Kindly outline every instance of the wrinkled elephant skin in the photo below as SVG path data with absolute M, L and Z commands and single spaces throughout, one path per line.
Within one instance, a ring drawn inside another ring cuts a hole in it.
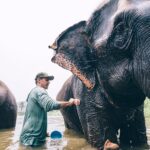
M 14 96 L 7 86 L 1 81 L 0 82 L 0 129 L 3 129 L 14 128 L 16 123 L 17 110 L 17 106 L 16 101 Z
M 82 121 L 87 123 L 87 125 L 83 125 L 83 129 L 88 138 L 90 136 L 93 141 L 90 143 L 95 144 L 94 137 L 97 137 L 95 131 L 86 130 L 91 123 L 96 122 L 93 126 L 100 131 L 99 121 L 103 118 L 102 122 L 108 121 L 108 114 L 112 114 L 111 113 L 104 103 L 103 107 L 106 111 L 99 112 L 100 106 L 98 110 L 92 106 L 94 105 L 98 107 L 100 102 L 108 103 L 113 109 L 129 109 L 135 108 L 143 104 L 146 96 L 150 98 L 150 37 L 150 1 L 146 0 L 108 0 L 103 3 L 91 16 L 88 21 L 82 21 L 70 27 L 59 36 L 51 47 L 56 53 L 51 61 L 66 69 L 71 71 L 89 90 L 84 91 L 80 90 L 76 91 L 83 91 L 79 98 L 84 99 L 88 97 L 84 96 L 90 91 L 89 97 L 92 97 L 82 104 L 77 111 L 82 126 Z M 99 93 L 98 98 L 92 99 L 96 93 Z M 77 87 L 79 90 L 82 86 L 81 83 Z M 98 90 L 98 92 L 94 91 L 92 90 Z M 95 102 L 93 104 L 89 101 Z M 95 142 L 99 143 L 101 142 L 97 141 Z M 97 100 L 99 100 L 97 105 Z M 92 115 L 93 112 L 94 118 Z
M 75 76 L 71 76 L 64 84 L 58 94 L 56 99 L 60 101 L 64 99 L 68 100 L 71 98 L 77 98 L 81 100 L 81 105 L 76 107 L 74 106 L 67 108 L 62 108 L 61 111 L 65 121 L 65 125 L 68 129 L 72 129 L 77 132 L 84 135 L 88 141 L 90 143 L 94 146 L 100 148 L 108 149 L 108 147 L 114 149 L 114 148 L 118 149 L 117 138 L 118 129 L 120 129 L 120 135 L 119 137 L 121 145 L 132 146 L 146 145 L 147 143 L 146 131 L 144 115 L 143 108 L 143 104 L 142 106 L 130 109 L 114 108 L 105 98 L 102 92 L 99 84 L 96 84 L 94 88 L 89 91 L 79 79 Z

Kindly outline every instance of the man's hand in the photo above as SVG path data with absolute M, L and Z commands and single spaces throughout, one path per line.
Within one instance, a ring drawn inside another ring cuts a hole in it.
M 76 105 L 80 105 L 80 100 L 78 99 L 70 98 L 69 101 L 61 101 L 59 102 L 61 106 L 62 107 L 66 107 L 74 105 L 78 106 Z
M 75 105 L 77 106 L 80 105 L 80 101 L 81 100 L 77 99 L 70 98 L 69 103 L 72 105 L 70 106 Z

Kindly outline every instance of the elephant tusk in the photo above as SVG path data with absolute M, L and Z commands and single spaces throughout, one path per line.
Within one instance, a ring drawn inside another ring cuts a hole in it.
M 51 49 L 51 46 L 50 45 L 47 47 Z
M 48 46 L 51 50 L 52 49 L 56 50 L 57 48 L 56 43 L 53 44 Z

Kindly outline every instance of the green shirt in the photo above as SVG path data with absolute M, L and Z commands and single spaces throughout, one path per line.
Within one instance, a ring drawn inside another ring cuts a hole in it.
M 25 145 L 36 146 L 44 144 L 46 138 L 47 128 L 47 112 L 51 110 L 58 109 L 60 108 L 60 104 L 57 104 L 59 103 L 55 101 L 50 98 L 46 90 L 43 88 L 37 86 L 33 89 L 31 91 L 28 96 L 27 101 L 28 102 L 27 105 L 24 120 L 23 126 L 20 137 L 20 142 Z

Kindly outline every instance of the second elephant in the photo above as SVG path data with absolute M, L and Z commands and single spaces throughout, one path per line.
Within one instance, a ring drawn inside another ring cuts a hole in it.
M 4 82 L 0 81 L 0 129 L 3 129 L 14 128 L 16 124 L 17 112 L 17 105 L 16 100 L 12 92 L 11 91 Z

